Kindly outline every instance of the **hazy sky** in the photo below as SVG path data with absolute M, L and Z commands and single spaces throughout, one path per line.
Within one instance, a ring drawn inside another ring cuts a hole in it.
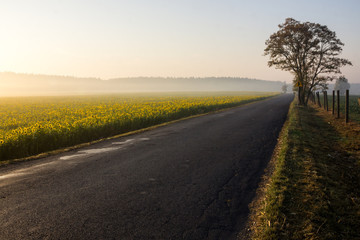
M 285 18 L 291 17 L 297 20 L 314 22 L 326 25 L 345 43 L 342 56 L 351 60 L 354 66 L 343 68 L 343 74 L 352 82 L 360 82 L 360 1 L 356 0 L 224 0 L 69 0 L 0 0 L 0 71 L 7 71 L 87 77 L 99 77 L 103 79 L 118 77 L 151 76 L 195 77 L 214 76 L 225 76 L 248 77 L 269 80 L 291 81 L 292 77 L 289 73 L 267 67 L 268 57 L 264 57 L 265 40 L 278 29 L 277 25 L 284 22 Z

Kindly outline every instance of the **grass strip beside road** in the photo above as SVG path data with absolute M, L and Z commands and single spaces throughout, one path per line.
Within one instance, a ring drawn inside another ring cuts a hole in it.
M 317 108 L 296 106 L 294 102 L 290 108 L 288 119 L 281 134 L 276 152 L 260 187 L 258 191 L 259 198 L 252 203 L 252 212 L 249 224 L 253 239 L 360 239 L 360 137 L 360 125 L 355 122 L 345 125 L 343 119 L 337 120 L 328 112 Z

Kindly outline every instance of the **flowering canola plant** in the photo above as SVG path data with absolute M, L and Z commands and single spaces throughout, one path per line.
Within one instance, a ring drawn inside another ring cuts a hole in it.
M 217 110 L 223 108 L 236 106 L 245 103 L 266 98 L 273 94 L 259 95 L 200 96 L 173 96 L 121 95 L 54 97 L 32 97 L 10 98 L 0 98 L 0 161 L 5 160 L 26 157 L 44 152 L 111 136 L 181 118 L 193 115 Z

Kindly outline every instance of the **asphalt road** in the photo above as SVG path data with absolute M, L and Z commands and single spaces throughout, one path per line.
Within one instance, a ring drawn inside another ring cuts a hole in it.
M 248 212 L 248 204 L 252 199 L 261 176 L 272 154 L 280 130 L 286 118 L 292 95 L 283 95 L 271 99 L 224 111 L 182 121 L 142 133 L 110 140 L 79 149 L 46 158 L 0 168 L 0 239 L 189 239 L 232 239 L 244 225 Z

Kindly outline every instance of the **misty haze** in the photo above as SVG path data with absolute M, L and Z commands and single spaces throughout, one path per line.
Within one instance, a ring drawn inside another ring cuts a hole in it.
M 269 92 L 280 92 L 283 82 L 277 81 L 268 81 L 244 78 L 217 77 L 197 78 L 161 78 L 151 77 L 121 78 L 104 80 L 93 78 L 82 78 L 58 76 L 38 75 L 7 73 L 0 73 L 0 96 L 11 96 L 60 95 L 95 94 L 134 92 L 179 92 L 234 91 L 246 91 Z
M 224 77 L 185 78 L 142 77 L 126 78 L 120 78 L 105 80 L 94 78 L 81 78 L 65 76 L 22 74 L 8 72 L 4 72 L 0 74 L 0 96 L 30 96 L 75 95 L 121 93 L 144 92 L 227 92 L 231 91 L 270 92 L 280 92 L 284 82 L 278 81 L 270 81 L 246 78 Z M 350 89 L 350 94 L 360 94 L 360 84 L 356 83 L 352 83 Z M 333 90 L 334 84 L 329 84 L 329 91 Z M 288 92 L 292 92 L 291 85 L 288 85 Z

